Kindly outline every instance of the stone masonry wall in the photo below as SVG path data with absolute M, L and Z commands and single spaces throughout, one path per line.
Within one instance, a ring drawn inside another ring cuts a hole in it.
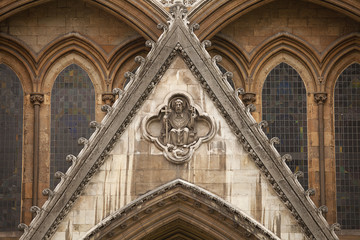
M 340 37 L 353 32 L 359 31 L 360 27 L 359 23 L 341 14 L 321 6 L 303 1 L 285 0 L 275 1 L 257 9 L 243 16 L 220 31 L 220 33 L 230 38 L 241 46 L 249 53 L 256 47 L 269 37 L 274 35 L 279 32 L 288 32 L 306 41 L 314 47 L 317 51 L 321 52 L 335 40 Z
M 0 32 L 6 33 L 19 39 L 28 45 L 34 52 L 38 52 L 56 38 L 70 32 L 77 32 L 100 45 L 107 53 L 124 42 L 140 37 L 138 33 L 126 24 L 112 15 L 81 0 L 57 0 L 42 5 L 38 7 L 29 9 L 13 16 L 0 23 Z

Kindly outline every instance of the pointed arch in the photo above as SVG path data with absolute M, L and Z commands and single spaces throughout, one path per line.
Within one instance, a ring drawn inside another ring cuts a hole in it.
M 308 42 L 290 33 L 286 32 L 280 32 L 270 37 L 265 40 L 258 46 L 249 53 L 248 58 L 251 65 L 251 72 L 256 71 L 256 66 L 257 68 L 259 63 L 280 51 L 284 51 L 294 56 L 303 62 L 303 65 L 307 66 L 313 73 L 314 75 L 319 71 L 320 59 L 321 57 L 319 52 Z
M 50 176 L 53 176 L 56 171 L 60 171 L 65 172 L 71 164 L 64 161 L 67 155 L 70 153 L 77 155 L 83 147 L 77 144 L 77 140 L 81 137 L 89 138 L 93 132 L 89 127 L 89 122 L 95 119 L 95 93 L 94 88 L 88 75 L 82 68 L 75 64 L 72 64 L 63 69 L 56 79 L 51 94 L 51 131 L 50 164 Z M 50 177 L 50 185 L 52 189 L 60 181 L 56 181 L 53 177 Z
M 56 78 L 63 69 L 72 64 L 79 65 L 88 74 L 95 89 L 95 94 L 98 95 L 102 93 L 105 88 L 103 79 L 104 79 L 103 71 L 100 71 L 94 63 L 94 62 L 75 51 L 70 51 L 65 53 L 61 56 L 57 56 L 53 61 L 49 61 L 50 66 L 46 67 L 47 68 L 43 67 L 43 72 L 40 79 L 41 83 L 41 88 L 43 92 L 49 94 L 51 90 Z
M 343 229 L 360 229 L 360 210 L 358 204 L 360 197 L 358 189 L 360 188 L 360 163 L 358 156 L 360 153 L 360 81 L 360 63 L 356 62 L 348 66 L 342 71 L 337 80 L 334 90 L 334 114 L 335 136 L 336 181 L 336 196 L 337 220 L 341 225 Z
M 37 61 L 38 63 L 38 69 L 41 88 L 45 91 L 49 91 L 49 82 L 47 79 L 48 75 L 52 75 L 51 79 L 55 79 L 51 72 L 54 68 L 58 70 L 55 75 L 59 75 L 59 70 L 70 64 L 75 62 L 87 71 L 97 91 L 105 88 L 103 79 L 106 79 L 106 63 L 107 61 L 105 52 L 95 43 L 77 33 L 71 33 L 60 37 L 46 46 L 40 54 Z M 63 66 L 59 69 L 57 65 L 59 63 Z
M 124 74 L 128 71 L 132 71 L 138 67 L 140 63 L 135 62 L 135 56 L 141 56 L 145 58 L 149 50 L 145 45 L 145 39 L 141 38 L 136 38 L 138 39 L 133 39 L 125 44 L 116 49 L 112 55 L 111 59 L 109 61 L 109 78 L 111 81 L 111 90 L 114 88 L 123 88 L 125 83 L 125 79 Z
M 228 41 L 220 36 L 216 36 L 211 40 L 212 46 L 208 50 L 212 56 L 216 55 L 220 55 L 223 59 L 221 63 L 227 69 L 234 74 L 233 81 L 234 81 L 235 89 L 240 87 L 244 88 L 246 84 L 245 83 L 246 79 L 248 76 L 248 69 L 247 60 L 242 50 L 232 42 Z
M 1 62 L 0 67 L 0 132 L 0 162 L 1 166 L 0 175 L 0 231 L 15 231 L 21 217 L 21 202 L 23 163 L 23 88 L 19 79 L 15 72 L 10 67 Z
M 326 86 L 328 87 L 332 86 L 333 89 L 334 83 L 340 74 L 339 69 L 344 69 L 344 64 L 347 65 L 351 62 L 358 61 L 360 59 L 354 55 L 359 55 L 360 51 L 360 33 L 353 33 L 338 39 L 338 40 L 328 47 L 324 53 L 325 53 L 323 60 L 323 74 Z M 333 74 L 335 69 L 335 75 Z
M 306 91 L 308 93 L 316 92 L 317 90 L 316 77 L 319 75 L 312 69 L 307 65 L 304 59 L 290 52 L 285 49 L 278 49 L 274 51 L 263 57 L 260 61 L 256 63 L 256 69 L 254 66 L 253 73 L 253 78 L 257 80 L 253 86 L 254 92 L 258 95 L 256 96 L 261 96 L 262 88 L 267 76 L 271 70 L 281 63 L 285 63 L 289 65 L 296 70 L 297 73 L 299 74 L 305 85 Z
M 122 239 L 126 236 L 130 240 L 136 236 L 137 239 L 155 239 L 151 237 L 157 236 L 163 239 L 170 234 L 188 235 L 202 239 L 208 238 L 217 239 L 279 239 L 276 235 L 267 229 L 255 220 L 217 196 L 198 186 L 180 179 L 176 179 L 157 188 L 143 195 L 107 217 L 87 232 L 83 239 Z
M 265 131 L 269 138 L 275 137 L 279 137 L 281 142 L 278 149 L 281 154 L 291 154 L 292 160 L 288 165 L 293 172 L 302 171 L 305 176 L 299 180 L 305 189 L 308 187 L 308 167 L 307 120 L 307 97 L 305 86 L 300 76 L 295 69 L 285 63 L 281 63 L 271 70 L 266 79 L 262 91 L 262 119 L 268 121 L 268 126 Z
M 203 4 L 200 4 L 189 13 L 190 21 L 199 23 L 201 27 L 198 32 L 197 35 L 200 40 L 211 38 L 223 28 L 245 14 L 258 8 L 274 1 L 275 0 L 252 0 L 240 1 L 220 0 L 215 3 L 208 1 Z M 360 7 L 350 0 L 345 1 L 337 0 L 329 0 L 325 2 L 318 0 L 312 0 L 311 2 L 325 7 L 341 13 L 358 21 L 360 20 Z
M 139 32 L 143 37 L 148 38 L 155 40 L 161 35 L 161 31 L 155 27 L 159 22 L 166 22 L 167 15 L 164 9 L 160 8 L 155 4 L 151 1 L 121 1 L 111 2 L 104 0 L 84 0 L 87 2 L 98 7 L 122 20 Z M 51 0 L 21 0 L 19 1 L 11 1 L 7 4 L 4 4 L 0 9 L 0 20 L 3 20 L 17 13 L 36 6 L 49 2 Z
M 33 91 L 32 80 L 35 79 L 36 73 L 36 61 L 33 54 L 30 49 L 23 45 L 25 44 L 21 42 L 18 39 L 3 33 L 0 33 L 0 52 L 4 57 L 0 56 L 1 57 L 1 61 L 12 67 L 11 68 L 15 71 L 19 78 L 22 83 L 25 92 L 29 92 Z

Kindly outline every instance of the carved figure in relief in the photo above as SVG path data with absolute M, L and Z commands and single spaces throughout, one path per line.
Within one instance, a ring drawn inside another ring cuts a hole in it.
M 183 98 L 177 97 L 170 102 L 168 107 L 167 105 L 160 111 L 165 114 L 162 117 L 162 123 L 163 125 L 161 133 L 161 141 L 165 144 L 167 144 L 170 150 L 181 148 L 186 148 L 197 140 L 196 136 L 196 132 L 194 128 L 195 122 L 197 116 L 195 107 L 189 107 L 187 101 Z
M 161 106 L 156 115 L 145 117 L 143 127 L 145 138 L 155 143 L 158 147 L 164 151 L 164 156 L 169 160 L 177 164 L 185 162 L 189 160 L 194 152 L 200 145 L 203 142 L 207 141 L 215 135 L 215 125 L 213 119 L 205 113 L 203 113 L 199 107 L 192 103 L 191 97 L 184 93 L 178 93 L 167 97 L 166 103 Z M 152 125 L 157 122 L 161 125 L 161 129 L 151 133 Z M 200 136 L 198 130 L 201 130 Z

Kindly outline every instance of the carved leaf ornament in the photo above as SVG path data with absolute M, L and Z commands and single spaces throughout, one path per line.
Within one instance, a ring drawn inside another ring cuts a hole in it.
M 164 103 L 159 106 L 155 114 L 144 117 L 142 126 L 145 139 L 146 139 L 154 143 L 163 153 L 166 159 L 176 164 L 181 164 L 190 160 L 195 151 L 202 143 L 210 140 L 215 134 L 215 122 L 213 118 L 204 113 L 200 107 L 193 103 L 192 97 L 187 92 L 178 92 L 169 94 L 165 99 Z

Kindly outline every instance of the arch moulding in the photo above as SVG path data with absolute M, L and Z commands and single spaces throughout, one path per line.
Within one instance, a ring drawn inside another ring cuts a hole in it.
M 198 32 L 197 35 L 200 40 L 211 38 L 223 28 L 243 15 L 249 12 L 274 1 L 275 0 L 249 0 L 241 1 L 217 0 L 215 5 L 213 1 L 204 0 L 204 4 L 199 4 L 197 8 L 192 9 L 189 15 L 190 21 L 199 23 L 201 27 Z M 360 21 L 360 5 L 351 0 L 329 0 L 325 1 L 317 0 L 309 0 L 307 1 L 325 7 L 341 13 L 357 21 Z
M 125 235 L 127 239 L 159 239 L 154 237 L 166 238 L 174 234 L 191 237 L 191 239 L 207 239 L 211 236 L 212 239 L 280 239 L 255 220 L 231 205 L 219 197 L 207 191 L 196 185 L 180 179 L 176 179 L 153 190 L 133 201 L 121 209 L 108 216 L 90 230 L 83 239 L 124 239 Z
M 261 101 L 262 88 L 267 76 L 271 70 L 281 63 L 285 63 L 291 66 L 297 71 L 304 83 L 307 93 L 316 92 L 316 86 L 314 72 L 310 71 L 309 67 L 300 60 L 285 51 L 281 51 L 271 56 L 268 56 L 266 60 L 262 61 L 262 64 L 259 64 L 259 66 L 254 73 L 254 78 L 256 80 L 253 91 L 260 97 L 259 101 Z

